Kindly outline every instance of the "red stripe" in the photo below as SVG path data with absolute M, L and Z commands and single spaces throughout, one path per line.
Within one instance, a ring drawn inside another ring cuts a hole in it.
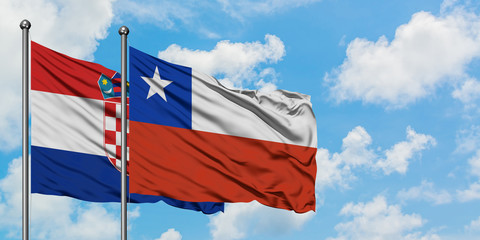
M 211 133 L 131 121 L 130 126 L 131 143 L 130 148 L 130 192 L 151 195 L 165 196 L 180 200 L 198 202 L 248 202 L 255 200 L 269 206 L 302 212 L 306 212 L 315 209 L 316 148 L 306 147 Z
M 115 71 L 106 68 L 98 64 L 77 59 L 68 56 L 52 50 L 32 41 L 31 44 L 31 89 L 34 90 L 74 96 L 104 100 L 98 85 L 98 80 L 102 73 L 109 77 L 114 77 Z

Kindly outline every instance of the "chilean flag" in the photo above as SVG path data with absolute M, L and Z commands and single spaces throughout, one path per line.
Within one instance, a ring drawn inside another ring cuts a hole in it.
M 31 189 L 32 193 L 66 196 L 93 202 L 119 202 L 121 190 L 120 163 L 121 159 L 120 152 L 120 91 L 119 74 L 98 64 L 72 58 L 49 49 L 31 41 L 31 106 Z M 210 213 L 223 211 L 224 204 L 207 202 L 201 203 L 185 202 L 165 197 L 131 194 L 127 196 L 129 202 L 135 203 L 163 201 L 173 206 Z
M 130 192 L 135 193 L 170 197 L 186 201 L 211 202 L 249 202 L 255 200 L 265 205 L 294 211 L 300 213 L 315 210 L 316 144 L 317 144 L 316 123 L 309 96 L 282 90 L 266 93 L 248 90 L 232 90 L 224 87 L 215 79 L 186 67 L 166 62 L 146 54 L 130 46 Z

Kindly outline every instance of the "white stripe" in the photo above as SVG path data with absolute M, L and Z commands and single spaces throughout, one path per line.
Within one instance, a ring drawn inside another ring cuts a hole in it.
M 45 92 L 31 90 L 32 117 L 31 124 L 32 145 L 70 151 L 99 155 L 105 155 L 105 151 L 103 147 L 104 136 L 103 131 L 103 101 Z
M 207 75 L 192 70 L 192 128 L 197 130 L 256 139 L 313 147 L 317 147 L 316 123 L 309 96 L 298 93 L 278 90 L 268 94 L 249 90 L 244 91 L 228 89 L 219 84 L 217 80 Z

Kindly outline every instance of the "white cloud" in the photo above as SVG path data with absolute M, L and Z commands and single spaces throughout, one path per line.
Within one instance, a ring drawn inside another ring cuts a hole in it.
M 352 169 L 356 167 L 371 166 L 377 155 L 369 147 L 372 141 L 371 137 L 363 127 L 357 126 L 348 133 L 346 137 L 342 141 L 342 152 L 331 155 L 327 149 L 320 148 L 317 152 L 317 181 L 316 183 L 318 192 L 327 186 L 332 186 L 336 184 L 347 189 L 349 182 L 355 179 L 355 177 L 352 172 Z
M 475 155 L 468 160 L 468 162 L 470 166 L 470 170 L 473 175 L 478 177 L 480 180 L 480 150 L 477 150 L 476 155 Z
M 422 200 L 426 201 L 431 202 L 435 205 L 450 203 L 452 200 L 452 196 L 445 190 L 434 190 L 434 184 L 430 182 L 426 181 L 422 181 L 420 186 L 413 187 L 407 190 L 403 189 L 396 195 L 401 201 L 412 200 Z
M 288 211 L 269 207 L 262 205 L 255 201 L 248 203 L 243 203 L 227 204 L 224 212 L 211 217 L 209 222 L 210 230 L 213 240 L 227 240 L 242 239 L 246 238 L 250 235 L 266 234 L 267 235 L 281 235 L 294 230 L 298 230 L 309 220 L 316 214 L 312 211 L 302 214 L 298 214 L 292 211 Z
M 464 129 L 457 132 L 456 141 L 457 146 L 455 152 L 459 153 L 463 153 L 465 154 L 473 152 L 480 148 L 480 125 L 473 125 L 468 129 Z
M 182 27 L 197 33 L 204 37 L 212 39 L 217 39 L 221 37 L 220 34 L 210 29 L 220 26 L 231 26 L 232 21 L 223 22 L 219 22 L 217 17 L 226 14 L 233 18 L 233 24 L 240 22 L 241 24 L 247 17 L 269 14 L 273 14 L 277 12 L 307 5 L 321 0 L 267 0 L 255 1 L 249 0 L 235 1 L 227 0 L 207 1 L 185 0 L 181 1 L 171 0 L 117 0 L 114 6 L 115 12 L 119 15 L 115 18 L 117 22 L 127 21 L 132 17 L 141 23 L 146 23 L 153 24 L 165 29 L 177 30 Z M 218 26 L 212 26 L 211 19 Z
M 115 22 L 128 22 L 132 18 L 141 23 L 146 23 L 157 26 L 161 28 L 173 31 L 183 31 L 183 29 L 197 33 L 201 36 L 211 39 L 217 39 L 221 37 L 218 33 L 210 29 L 212 26 L 205 23 L 212 17 L 216 16 L 220 10 L 219 4 L 214 2 L 208 1 L 184 0 L 183 1 L 171 0 L 117 0 L 114 5 L 116 15 Z M 214 24 L 218 24 L 217 20 Z
M 0 227 L 6 228 L 10 231 L 10 235 L 16 236 L 20 234 L 21 222 L 22 224 L 21 215 L 22 207 L 21 178 L 21 173 L 22 165 L 21 158 L 18 158 L 9 163 L 8 172 L 6 177 L 0 180 Z
M 255 83 L 255 87 L 261 91 L 266 92 L 266 93 L 275 91 L 277 88 L 276 84 L 277 82 L 277 75 L 274 69 L 272 68 L 266 68 L 262 70 L 258 76 L 261 79 Z
M 382 35 L 375 43 L 366 39 L 358 38 L 349 43 L 347 50 L 347 56 L 342 65 L 323 78 L 331 85 L 331 96 L 338 101 L 353 100 L 361 100 L 365 103 L 371 103 L 384 105 L 390 108 L 404 107 L 409 104 L 434 93 L 437 88 L 448 81 L 454 83 L 460 79 L 464 79 L 466 66 L 475 58 L 480 57 L 480 47 L 478 43 L 480 39 L 480 17 L 473 13 L 467 12 L 458 7 L 439 16 L 435 16 L 427 12 L 419 12 L 414 14 L 408 23 L 400 26 L 396 29 L 395 38 L 390 42 Z
M 119 235 L 119 221 L 114 214 L 110 213 L 104 208 L 98 204 L 90 204 L 86 207 L 74 206 L 70 211 L 60 211 L 55 208 L 57 202 L 66 202 L 69 200 L 62 200 L 52 201 L 50 196 L 42 196 L 45 200 L 42 205 L 52 205 L 50 214 L 55 213 L 55 215 L 48 218 L 41 216 L 38 217 L 38 222 L 32 222 L 32 226 L 34 226 L 33 233 L 38 231 L 37 236 L 41 236 L 45 239 L 76 239 L 80 240 L 85 239 L 118 239 Z M 34 197 L 31 202 L 38 201 L 38 199 Z M 35 205 L 32 206 L 34 210 Z
M 383 169 L 384 173 L 388 175 L 392 172 L 396 171 L 402 174 L 405 174 L 407 170 L 409 164 L 408 160 L 412 158 L 414 154 L 419 152 L 431 146 L 435 146 L 437 141 L 431 136 L 417 133 L 409 126 L 407 129 L 407 141 L 403 141 L 396 144 L 391 148 L 387 150 L 385 154 L 387 158 L 379 160 L 376 164 L 377 168 Z
M 138 206 L 134 207 L 136 208 L 130 209 L 127 211 L 127 215 L 128 219 L 135 219 L 139 217 L 140 217 L 140 207 Z
M 65 1 L 57 1 L 49 0 L 35 1 L 31 0 L 21 1 L 8 0 L 1 3 L 0 14 L 2 29 L 6 29 L 12 37 L 7 38 L 11 41 L 7 46 L 2 46 L 3 51 L 16 51 L 20 57 L 20 38 L 21 34 L 19 24 L 22 19 L 28 19 L 33 24 L 30 30 L 32 40 L 36 41 L 49 47 L 73 57 L 91 60 L 98 45 L 98 40 L 104 39 L 107 35 L 107 30 L 110 26 L 113 16 L 112 3 L 115 0 L 103 0 L 99 1 L 95 0 L 77 1 L 73 0 Z
M 480 182 L 475 182 L 470 185 L 468 189 L 462 190 L 457 190 L 457 196 L 459 200 L 459 201 L 464 202 L 475 200 L 480 200 Z
M 260 64 L 265 63 L 275 63 L 281 60 L 285 53 L 285 47 L 282 41 L 276 35 L 266 35 L 264 44 L 259 42 L 233 43 L 227 40 L 218 42 L 216 46 L 211 51 L 195 50 L 180 47 L 179 45 L 173 44 L 163 51 L 159 52 L 158 57 L 163 59 L 169 61 L 188 66 L 204 73 L 222 78 L 222 83 L 231 83 L 232 86 L 241 87 L 245 84 L 249 84 L 255 81 L 263 84 L 272 83 L 267 86 L 271 89 L 276 79 L 275 71 L 271 68 L 261 69 Z
M 462 190 L 457 190 L 457 196 L 459 200 L 459 201 L 464 202 L 476 200 L 480 200 L 480 181 L 470 184 L 470 185 L 468 189 Z M 474 176 L 479 178 L 477 179 L 480 180 L 480 150 L 477 150 L 476 154 L 473 156 L 468 160 L 470 173 Z
M 120 232 L 119 228 L 120 224 L 119 219 L 100 204 L 96 204 L 92 203 L 82 206 L 79 202 L 67 197 L 52 196 L 36 194 L 33 194 L 31 198 L 31 237 L 37 239 L 80 239 L 118 239 Z M 16 158 L 9 165 L 7 176 L 0 180 L 0 228 L 7 230 L 9 238 L 18 238 L 21 234 L 21 206 L 22 202 L 21 187 L 21 158 Z
M 316 2 L 321 0 L 259 0 L 261 1 L 255 0 L 216 0 L 221 4 L 224 11 L 229 14 L 233 17 L 242 20 L 249 16 L 256 15 L 272 14 L 276 12 L 289 9 L 306 5 Z
M 457 197 L 460 202 L 464 202 L 476 200 L 480 200 L 480 150 L 477 150 L 475 155 L 468 159 L 469 169 L 471 175 L 478 178 L 479 181 L 471 183 L 468 189 L 462 190 L 457 190 Z
M 355 167 L 355 166 L 359 166 L 369 164 L 373 161 L 376 156 L 372 150 L 367 148 L 372 142 L 371 136 L 367 132 L 363 127 L 358 126 L 348 133 L 348 134 L 342 141 L 342 151 L 339 155 L 347 165 Z
M 155 240 L 182 240 L 182 235 L 177 231 L 173 228 L 171 228 L 169 229 L 161 235 L 161 237 Z
M 418 232 L 411 231 L 423 226 L 426 221 L 418 214 L 403 214 L 399 205 L 388 205 L 384 196 L 376 196 L 371 202 L 354 204 L 350 202 L 344 206 L 340 212 L 340 215 L 354 218 L 351 221 L 343 222 L 336 225 L 335 229 L 338 233 L 337 238 L 327 238 L 331 240 L 351 239 L 362 240 L 369 240 L 374 239 L 379 240 L 383 239 L 387 240 L 392 239 L 440 239 L 436 234 L 431 234 L 423 235 Z
M 132 209 L 130 206 L 127 210 L 127 231 L 130 231 L 133 227 L 134 220 L 140 217 L 140 208 L 141 207 L 137 206 L 136 207 Z
M 351 172 L 350 167 L 345 165 L 344 164 L 342 159 L 337 157 L 336 158 L 330 157 L 329 151 L 323 148 L 319 148 L 317 152 L 316 158 L 317 162 L 317 166 L 316 187 L 317 191 L 322 191 L 325 187 L 330 186 L 338 185 L 343 188 L 348 188 L 348 183 L 354 180 L 355 176 Z
M 21 1 L 13 0 L 0 1 L 0 29 L 2 29 L 2 43 L 0 47 L 0 83 L 2 87 L 2 102 L 0 109 L 0 150 L 10 150 L 20 145 L 21 137 L 21 60 L 21 31 L 19 27 L 20 20 L 29 19 L 32 23 L 31 34 L 31 39 L 56 50 L 72 56 L 91 60 L 98 44 L 98 40 L 105 38 L 113 16 L 112 7 L 112 0 L 63 1 L 45 0 L 36 1 L 30 0 Z
M 415 232 L 417 233 L 412 233 L 405 236 L 404 239 L 405 240 L 440 240 L 444 238 L 442 237 L 433 232 L 429 232 L 425 234 L 423 234 L 420 232 Z
M 441 5 L 441 9 L 440 7 L 442 13 L 446 12 L 446 11 L 450 10 L 455 7 L 458 1 L 459 0 L 444 0 Z
M 452 96 L 457 99 L 464 103 L 467 108 L 472 108 L 476 106 L 475 102 L 479 99 L 480 99 L 480 81 L 477 80 L 473 78 L 470 78 L 464 82 L 463 83 L 460 88 L 455 89 L 452 93 Z
M 407 134 L 407 140 L 397 143 L 383 153 L 376 153 L 371 146 L 372 142 L 371 137 L 363 127 L 358 126 L 351 130 L 343 140 L 342 147 L 342 152 L 330 154 L 327 149 L 319 148 L 317 152 L 317 191 L 321 191 L 324 187 L 338 185 L 344 188 L 348 188 L 348 183 L 356 179 L 353 173 L 355 169 L 361 168 L 373 170 L 382 170 L 387 175 L 395 171 L 402 174 L 406 173 L 410 160 L 421 151 L 432 145 L 435 145 L 435 140 L 432 136 L 423 134 L 417 134 L 409 125 L 406 130 Z
M 469 225 L 465 226 L 465 230 L 473 232 L 480 232 L 480 216 L 478 219 L 474 220 L 471 221 Z

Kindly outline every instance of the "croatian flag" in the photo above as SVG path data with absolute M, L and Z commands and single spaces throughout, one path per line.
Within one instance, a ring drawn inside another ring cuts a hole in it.
M 317 142 L 315 118 L 312 109 L 309 96 L 297 93 L 281 90 L 268 93 L 246 90 L 232 90 L 224 87 L 216 79 L 188 68 L 161 60 L 130 47 L 130 192 L 134 193 L 165 196 L 186 201 L 237 202 L 249 202 L 255 200 L 268 206 L 290 210 L 301 213 L 315 209 L 316 146 Z
M 31 41 L 32 56 L 31 71 L 32 75 L 31 86 L 31 187 L 32 193 L 66 196 L 93 202 L 120 202 L 121 186 L 121 154 L 120 139 L 121 135 L 120 118 L 120 96 L 121 90 L 120 75 L 114 71 L 97 64 L 72 58 L 49 49 Z M 129 202 L 135 203 L 163 201 L 173 206 L 210 213 L 223 211 L 223 203 L 193 203 L 176 200 L 166 197 L 131 194 L 127 196 Z

